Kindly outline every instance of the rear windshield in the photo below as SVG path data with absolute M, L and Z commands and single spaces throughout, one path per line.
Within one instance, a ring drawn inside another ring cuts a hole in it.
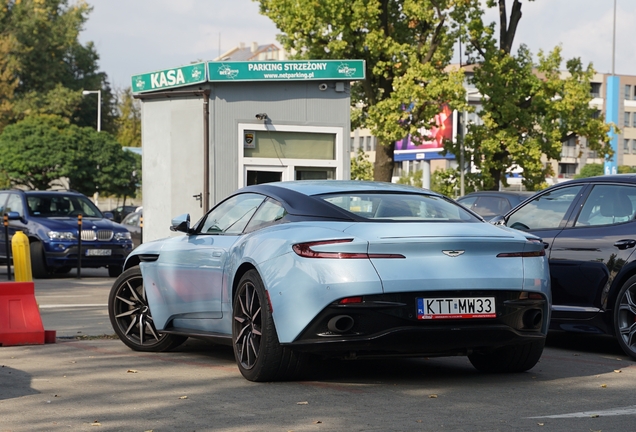
M 369 219 L 388 220 L 458 222 L 482 222 L 463 207 L 457 204 L 440 197 L 429 195 L 393 193 L 340 193 L 321 195 L 317 197 L 356 215 Z
M 30 194 L 27 197 L 27 204 L 31 215 L 41 217 L 75 217 L 80 214 L 84 217 L 93 217 L 102 218 L 103 216 L 97 207 L 87 198 L 83 196 L 74 195 Z

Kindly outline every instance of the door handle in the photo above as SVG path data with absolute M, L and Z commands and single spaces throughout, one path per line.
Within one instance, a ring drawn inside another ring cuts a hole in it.
M 632 248 L 636 246 L 636 240 L 630 239 L 622 239 L 624 240 L 620 240 L 615 243 L 614 242 L 614 246 L 621 250 Z

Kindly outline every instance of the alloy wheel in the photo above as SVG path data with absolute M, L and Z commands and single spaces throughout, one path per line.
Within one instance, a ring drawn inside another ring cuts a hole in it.
M 155 328 L 147 301 L 142 276 L 134 276 L 124 281 L 115 294 L 114 309 L 114 317 L 117 325 L 120 331 L 120 336 L 122 335 L 130 342 L 141 347 L 158 344 L 163 337 Z
M 240 288 L 237 299 L 237 307 L 234 308 L 234 324 L 235 344 L 238 360 L 243 368 L 248 369 L 253 368 L 258 358 L 260 350 L 262 333 L 262 326 L 261 303 L 256 288 L 252 282 L 246 281 Z
M 632 356 L 636 356 L 636 284 L 633 284 L 626 289 L 625 289 L 618 303 L 617 322 L 618 337 L 622 340 L 624 346 L 630 350 Z

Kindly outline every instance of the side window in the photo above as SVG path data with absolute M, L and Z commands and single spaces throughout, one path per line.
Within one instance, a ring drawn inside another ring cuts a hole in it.
M 209 212 L 199 232 L 202 234 L 240 234 L 250 220 L 252 216 L 266 197 L 258 194 L 248 193 L 234 196 L 223 202 Z
M 19 212 L 20 216 L 24 216 L 24 209 L 21 196 L 17 194 L 10 194 L 6 204 L 5 212 Z
M 553 229 L 559 227 L 568 210 L 582 188 L 582 186 L 572 186 L 561 188 L 541 195 L 528 203 L 512 214 L 507 221 L 506 225 L 512 228 L 525 230 L 546 229 Z
M 283 206 L 279 203 L 269 198 L 256 212 L 246 228 L 246 232 L 254 231 L 270 225 L 283 218 L 287 214 Z
M 122 224 L 127 225 L 134 226 L 138 226 L 139 224 L 140 213 L 135 213 L 130 216 L 131 217 L 126 217 L 122 223 Z
M 479 214 L 483 214 L 496 216 L 505 214 L 509 210 L 511 209 L 509 202 L 505 198 L 495 197 L 487 197 L 485 196 L 478 199 L 476 204 L 473 209 Z
M 5 212 L 5 203 L 9 194 L 6 192 L 0 192 L 0 214 L 4 214 Z
M 468 208 L 470 208 L 472 209 L 477 199 L 477 197 L 472 196 L 474 197 L 470 197 L 460 200 L 458 200 L 459 203 Z
M 634 212 L 636 201 L 636 188 L 628 186 L 614 185 L 595 185 L 586 201 L 576 222 L 575 226 L 585 226 L 608 225 L 621 223 L 629 221 L 634 218 Z

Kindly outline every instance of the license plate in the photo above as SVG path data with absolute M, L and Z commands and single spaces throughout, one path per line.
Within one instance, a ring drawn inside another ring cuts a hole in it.
M 111 249 L 89 249 L 87 250 L 86 251 L 86 256 L 109 256 L 113 253 Z
M 421 320 L 448 319 L 490 318 L 496 318 L 495 297 L 477 297 L 473 298 L 417 298 L 417 318 Z

